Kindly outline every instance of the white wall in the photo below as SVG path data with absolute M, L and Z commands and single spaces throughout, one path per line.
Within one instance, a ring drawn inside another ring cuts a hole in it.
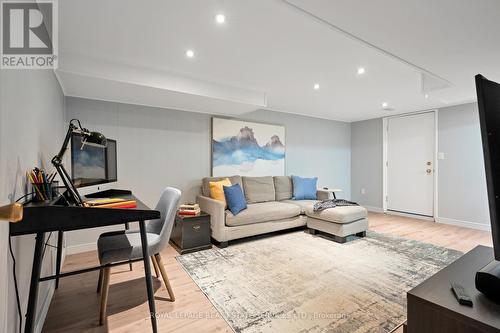
M 445 153 L 445 160 L 438 160 L 438 222 L 447 223 L 487 230 L 489 226 L 489 218 L 483 158 L 479 122 L 476 103 L 441 108 L 438 113 L 438 151 Z M 383 184 L 382 179 L 382 118 L 352 123 L 352 183 L 353 199 L 363 204 L 376 207 L 382 209 Z M 366 188 L 366 195 L 360 195 L 361 188 Z
M 133 190 L 135 194 L 149 205 L 154 207 L 162 189 L 166 186 L 174 186 L 180 188 L 184 194 L 182 200 L 192 201 L 199 192 L 202 178 L 210 175 L 210 146 L 211 115 L 117 103 L 67 97 L 66 102 L 67 119 L 76 118 L 80 119 L 85 127 L 99 131 L 118 141 L 118 183 L 113 187 Z M 340 187 L 345 190 L 344 196 L 350 197 L 350 124 L 282 113 L 261 110 L 243 115 L 243 119 L 280 124 L 286 126 L 286 174 L 319 177 L 319 184 Z M 68 232 L 68 246 L 78 246 L 75 248 L 68 248 L 68 253 L 93 249 L 100 230 Z
M 0 154 L 0 204 L 8 203 L 23 195 L 25 187 L 25 172 L 36 166 L 46 167 L 51 171 L 50 158 L 56 154 L 64 133 L 64 97 L 53 72 L 46 70 L 0 70 Z M 0 296 L 0 330 L 5 333 L 17 331 L 18 319 L 12 275 L 12 262 L 8 253 L 8 228 L 7 223 L 0 222 L 0 268 Z M 34 236 L 13 237 L 13 246 L 16 258 L 16 267 L 23 313 L 25 314 L 28 294 L 34 244 Z M 38 319 L 43 319 L 44 313 L 48 308 L 53 290 L 53 281 L 39 285 Z M 55 264 L 55 251 L 49 247 L 45 255 L 41 274 L 49 274 L 54 272 Z M 40 320 L 36 329 L 41 330 Z

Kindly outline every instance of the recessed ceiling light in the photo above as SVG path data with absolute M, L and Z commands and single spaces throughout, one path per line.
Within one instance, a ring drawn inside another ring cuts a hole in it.
M 382 104 L 382 108 L 386 109 L 387 107 L 388 109 L 388 103 L 387 102 L 383 102 Z
M 225 22 L 225 15 L 221 14 L 217 14 L 215 18 L 216 22 L 219 24 L 224 24 Z
M 428 99 L 430 97 L 428 96 L 430 95 L 426 94 L 424 95 L 425 99 Z
M 360 76 L 361 75 L 365 73 L 365 69 L 364 67 L 359 67 L 361 68 L 358 68 L 357 72 Z
M 315 83 L 313 87 L 315 89 L 313 90 L 318 90 L 320 87 L 321 86 L 317 83 Z
M 194 51 L 192 50 L 187 50 L 186 52 L 186 56 L 189 58 L 193 58 L 194 56 Z

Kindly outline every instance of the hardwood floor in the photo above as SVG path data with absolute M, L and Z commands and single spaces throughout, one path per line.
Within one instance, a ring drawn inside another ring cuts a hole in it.
M 97 271 L 61 279 L 59 288 L 55 293 L 44 326 L 43 332 L 150 332 L 150 327 L 143 264 L 135 263 L 131 272 L 127 265 L 111 269 L 111 273 L 108 303 L 108 319 L 104 326 L 99 326 L 99 296 L 96 292 L 98 277 Z M 161 254 L 176 297 L 176 302 L 168 302 L 168 292 L 160 279 L 154 278 L 154 282 L 159 332 L 233 332 L 206 297 L 175 259 L 178 253 L 170 246 Z M 487 232 L 463 228 L 399 216 L 370 213 L 369 220 L 369 229 L 376 232 L 392 234 L 398 236 L 430 243 L 465 252 L 480 244 L 491 246 L 491 235 Z M 96 252 L 88 252 L 67 257 L 62 271 L 67 271 L 97 264 Z M 403 332 L 399 328 L 396 332 Z
M 369 229 L 376 232 L 385 233 L 416 240 L 465 252 L 467 252 L 478 245 L 492 246 L 491 232 L 489 232 L 449 225 L 418 219 L 384 214 L 370 213 L 369 218 Z

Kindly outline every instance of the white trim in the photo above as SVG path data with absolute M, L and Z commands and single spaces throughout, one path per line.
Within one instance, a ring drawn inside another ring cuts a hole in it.
M 439 173 L 438 167 L 439 169 L 438 161 L 437 157 L 439 148 L 438 143 L 438 137 L 439 133 L 438 128 L 439 110 L 435 108 L 434 113 L 434 119 L 435 129 L 434 133 L 435 137 L 434 160 L 433 159 L 434 179 L 434 192 L 433 199 L 434 197 L 433 214 L 435 220 L 438 216 L 438 193 L 439 195 L 438 186 L 438 171 Z
M 366 211 L 377 213 L 384 213 L 384 212 L 383 208 L 371 206 L 367 206 L 362 204 L 360 205 L 368 210 Z
M 449 218 L 437 217 L 435 222 L 439 223 L 458 226 L 460 227 L 464 227 L 478 230 L 489 231 L 491 232 L 491 227 L 490 223 L 479 223 L 475 222 L 465 221 L 454 219 Z
M 383 208 L 383 212 L 388 213 L 387 202 L 387 155 L 388 133 L 388 120 L 393 118 L 397 118 L 416 115 L 419 114 L 430 113 L 434 113 L 434 123 L 435 127 L 434 132 L 434 142 L 435 140 L 434 151 L 433 165 L 434 173 L 434 192 L 433 199 L 434 197 L 433 208 L 433 216 L 436 217 L 438 216 L 438 162 L 437 156 L 438 150 L 438 109 L 433 109 L 431 110 L 427 110 L 408 113 L 404 114 L 385 117 L 383 119 L 383 129 L 382 127 L 383 135 L 383 189 L 382 198 Z M 412 217 L 418 216 L 418 215 L 407 214 Z
M 93 251 L 97 250 L 97 246 L 95 242 L 93 243 L 88 243 L 71 246 L 66 247 L 66 251 L 65 255 L 69 255 L 86 252 Z
M 383 185 L 382 200 L 383 212 L 387 212 L 387 150 L 388 128 L 388 117 L 384 117 L 383 120 L 383 129 L 382 127 L 383 135 Z
M 405 217 L 430 221 L 434 222 L 435 220 L 435 218 L 433 217 L 421 215 L 414 214 L 401 212 L 396 211 L 386 210 L 385 213 L 389 215 L 393 215 Z

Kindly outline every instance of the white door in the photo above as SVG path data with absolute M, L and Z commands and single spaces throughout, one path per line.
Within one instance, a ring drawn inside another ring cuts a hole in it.
M 387 209 L 393 211 L 428 216 L 432 217 L 434 208 L 434 167 L 435 145 L 435 112 L 429 112 L 413 115 L 389 118 L 387 122 Z

